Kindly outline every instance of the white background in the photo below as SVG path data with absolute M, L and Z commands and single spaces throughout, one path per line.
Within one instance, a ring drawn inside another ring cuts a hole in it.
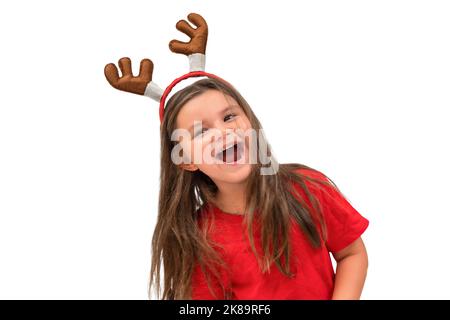
M 208 20 L 209 30 L 206 70 L 217 74 L 234 84 L 248 101 L 260 119 L 279 161 L 304 163 L 322 171 L 334 180 L 357 210 L 372 222 L 364 235 L 370 259 L 369 273 L 363 295 L 363 299 L 450 299 L 450 261 L 448 252 L 450 215 L 449 179 L 450 37 L 450 5 L 448 1 L 213 1 L 26 1 L 0 2 L 0 299 L 147 299 L 147 285 L 150 262 L 150 243 L 157 211 L 159 172 L 159 121 L 156 101 L 114 90 L 104 79 L 103 66 L 127 55 L 136 63 L 146 56 L 155 63 L 154 81 L 164 87 L 176 77 L 188 71 L 187 58 L 168 51 L 170 39 L 188 40 L 186 36 L 175 29 L 176 22 L 191 12 L 198 12 Z

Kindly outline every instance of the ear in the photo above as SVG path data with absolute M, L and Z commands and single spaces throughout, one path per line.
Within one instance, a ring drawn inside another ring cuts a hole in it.
M 178 165 L 178 167 L 181 169 L 193 172 L 197 170 L 198 170 L 198 166 L 197 166 L 194 164 L 186 164 L 183 163 Z

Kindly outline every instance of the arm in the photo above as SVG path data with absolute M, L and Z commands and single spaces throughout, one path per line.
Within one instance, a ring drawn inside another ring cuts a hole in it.
M 337 263 L 335 281 L 335 285 L 333 293 L 332 300 L 359 300 L 364 284 L 368 266 L 368 256 L 363 242 L 361 238 L 358 239 L 345 248 L 337 252 L 334 252 L 333 255 Z

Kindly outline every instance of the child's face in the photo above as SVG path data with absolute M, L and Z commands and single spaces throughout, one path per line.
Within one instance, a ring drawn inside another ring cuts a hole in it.
M 180 144 L 184 154 L 189 158 L 180 166 L 184 169 L 193 171 L 200 170 L 207 175 L 215 182 L 237 183 L 245 181 L 250 174 L 251 166 L 249 159 L 249 145 L 252 145 L 252 137 L 245 134 L 251 131 L 252 127 L 249 120 L 242 109 L 233 98 L 217 90 L 211 89 L 189 100 L 179 111 L 176 121 L 176 128 L 189 133 L 189 135 L 184 135 Z

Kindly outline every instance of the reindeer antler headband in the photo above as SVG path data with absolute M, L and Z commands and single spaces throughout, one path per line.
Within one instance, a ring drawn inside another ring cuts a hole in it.
M 186 43 L 176 40 L 170 41 L 169 47 L 172 52 L 186 55 L 189 60 L 190 72 L 177 78 L 163 91 L 157 84 L 152 81 L 152 77 L 154 65 L 150 59 L 143 59 L 140 64 L 139 75 L 136 77 L 132 74 L 131 61 L 128 57 L 121 58 L 118 63 L 123 77 L 119 77 L 118 68 L 112 63 L 106 65 L 104 71 L 107 81 L 116 89 L 149 97 L 158 102 L 159 102 L 159 111 L 160 121 L 163 121 L 166 99 L 174 87 L 180 82 L 188 78 L 205 76 L 227 82 L 218 76 L 210 73 L 205 72 L 206 48 L 208 33 L 208 27 L 206 21 L 201 15 L 191 12 L 188 16 L 188 20 L 194 24 L 197 28 L 193 28 L 184 20 L 177 21 L 176 28 L 190 37 L 190 41 Z

